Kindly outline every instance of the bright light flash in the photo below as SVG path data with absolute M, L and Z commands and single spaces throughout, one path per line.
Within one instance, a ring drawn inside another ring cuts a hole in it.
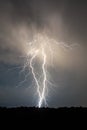
M 50 38 L 45 34 L 36 34 L 31 42 L 29 42 L 25 45 L 27 45 L 27 49 L 26 56 L 25 55 L 26 62 L 24 64 L 23 71 L 28 67 L 29 69 L 30 67 L 29 71 L 25 77 L 25 80 L 21 82 L 21 83 L 26 81 L 26 79 L 28 76 L 30 72 L 30 68 L 35 83 L 36 91 L 38 95 L 38 104 L 37 102 L 39 109 L 43 104 L 44 103 L 46 107 L 47 103 L 46 99 L 48 87 L 51 83 L 49 80 L 47 68 L 48 68 L 48 67 L 49 58 L 51 62 L 49 63 L 51 64 L 53 63 L 53 59 L 55 55 L 53 54 L 55 54 L 54 49 L 59 46 L 60 47 L 64 49 L 72 49 L 72 45 L 70 46 L 66 44 L 63 42 L 58 42 L 55 40 Z M 41 71 L 38 77 L 37 73 L 37 70 L 34 65 L 36 60 L 38 61 L 39 59 L 40 63 Z

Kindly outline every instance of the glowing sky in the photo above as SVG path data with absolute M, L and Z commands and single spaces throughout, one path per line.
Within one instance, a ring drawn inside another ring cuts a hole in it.
M 87 35 L 86 37 L 87 31 L 87 3 L 79 1 L 72 2 L 68 0 L 63 0 L 62 2 L 57 0 L 27 0 L 22 1 L 20 0 L 0 0 L 0 106 L 18 106 L 22 105 L 31 106 L 37 106 L 38 100 L 38 94 L 36 90 L 35 83 L 30 67 L 28 69 L 27 63 L 30 62 L 30 58 L 34 55 L 37 50 L 38 54 L 33 64 L 35 68 L 35 73 L 36 71 L 38 80 L 42 74 L 41 73 L 43 69 L 40 68 L 43 62 L 42 48 L 44 49 L 43 53 L 46 53 L 47 80 L 49 81 L 48 85 L 48 89 L 46 91 L 46 100 L 49 107 L 70 106 L 87 106 L 87 58 L 86 59 L 87 53 Z M 43 81 L 41 77 L 40 86 Z

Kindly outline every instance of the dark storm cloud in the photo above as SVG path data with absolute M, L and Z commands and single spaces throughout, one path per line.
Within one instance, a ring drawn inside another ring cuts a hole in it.
M 70 1 L 72 2 L 68 2 L 66 6 L 64 11 L 63 12 L 63 16 L 64 22 L 68 31 L 67 34 L 68 32 L 69 37 L 74 38 L 77 42 L 78 40 L 80 44 L 86 44 L 87 40 L 86 33 L 87 35 L 87 2 L 85 1 L 78 1 L 80 2 L 76 1 Z
M 48 100 L 49 104 L 49 106 L 53 106 L 76 105 L 83 105 L 87 106 L 87 80 L 86 82 L 87 74 L 87 36 L 87 2 L 83 0 L 84 1 L 77 1 L 79 0 L 74 1 L 66 0 L 0 0 L 0 65 L 0 70 L 1 74 L 0 79 L 0 105 L 6 105 L 8 106 L 25 104 L 23 105 L 32 105 L 36 103 L 32 103 L 33 94 L 33 90 L 31 89 L 30 88 L 28 92 L 27 90 L 27 86 L 26 89 L 20 87 L 18 89 L 14 87 L 18 84 L 19 80 L 17 76 L 17 73 L 21 70 L 16 70 L 9 73 L 10 74 L 6 73 L 6 70 L 11 67 L 21 63 L 22 62 L 20 58 L 18 57 L 20 56 L 22 52 L 24 47 L 21 43 L 22 40 L 19 41 L 20 37 L 19 30 L 23 29 L 31 31 L 30 27 L 33 26 L 38 30 L 42 30 L 45 28 L 47 28 L 53 37 L 60 40 L 65 41 L 63 42 L 78 43 L 80 46 L 81 44 L 80 48 L 75 50 L 77 51 L 72 51 L 73 54 L 69 53 L 69 61 L 68 63 L 66 58 L 65 60 L 66 64 L 70 64 L 65 68 L 58 66 L 54 69 L 52 70 L 51 68 L 51 74 L 54 81 L 57 87 L 53 89 L 50 89 Z M 30 85 L 32 81 L 31 76 L 27 84 Z
M 21 29 L 24 24 L 28 30 L 30 30 L 30 26 L 34 25 L 37 29 L 38 30 L 43 30 L 45 26 L 48 29 L 52 36 L 53 36 L 56 38 L 65 42 L 76 43 L 80 44 L 84 46 L 85 45 L 86 46 L 87 39 L 86 35 L 87 31 L 87 16 L 86 18 L 87 10 L 87 2 L 83 1 L 79 1 L 59 0 L 36 0 L 22 0 L 24 1 L 18 0 L 1 0 L 0 3 L 0 43 L 1 41 L 0 48 L 0 52 L 4 52 L 5 57 L 9 58 L 12 60 L 11 56 L 10 55 L 11 50 L 14 54 L 15 53 L 14 49 L 19 50 L 15 52 L 18 53 L 19 53 L 20 48 L 15 37 L 12 34 L 15 29 L 15 28 L 19 27 L 19 25 Z M 6 57 L 5 53 L 8 53 L 8 50 L 10 54 L 7 56 Z M 16 35 L 18 32 L 18 30 L 16 28 Z M 2 56 L 1 60 L 4 58 L 3 53 Z M 14 58 L 16 62 L 16 54 Z M 14 43 L 11 45 L 12 42 L 16 42 Z
M 40 0 L 34 1 L 36 0 L 22 0 L 24 1 L 18 0 L 17 1 L 11 0 L 1 0 L 0 3 L 0 7 L 1 23 L 6 23 L 7 21 L 7 24 L 12 23 L 13 25 L 15 24 L 19 24 L 24 23 L 29 25 L 31 24 L 35 24 L 39 30 L 39 28 L 45 28 L 43 27 L 47 25 L 48 27 L 50 26 L 54 26 L 50 28 L 55 28 L 55 33 L 58 36 L 56 33 L 57 32 L 58 34 L 58 30 L 56 28 L 58 28 L 58 25 L 59 19 L 57 19 L 60 16 L 62 20 L 61 22 L 64 29 L 62 30 L 63 32 L 60 31 L 62 34 L 62 39 L 68 41 L 70 40 L 75 42 L 84 43 L 87 41 L 86 35 L 87 31 L 87 16 L 86 18 L 87 10 L 87 2 L 85 1 L 79 1 L 59 0 Z M 53 25 L 52 24 L 50 25 L 52 19 L 53 21 Z M 3 29 L 3 25 L 2 27 L 1 27 Z M 52 30 L 51 30 L 49 31 L 54 31 Z M 56 20 L 56 23 L 55 21 Z
M 47 0 L 49 1 L 37 0 L 38 1 L 32 0 L 26 0 L 22 1 L 18 0 L 17 1 L 11 0 L 1 0 L 0 3 L 0 37 L 0 54 L 1 52 L 0 61 L 6 62 L 4 61 L 8 62 L 8 59 L 13 63 L 20 60 L 21 59 L 17 60 L 18 58 L 18 53 L 20 56 L 21 50 L 20 52 L 20 47 L 19 43 L 17 36 L 19 37 L 20 40 L 20 37 L 18 33 L 19 29 L 17 28 L 23 28 L 23 26 L 26 26 L 27 30 L 30 30 L 30 26 L 34 26 L 39 30 L 44 28 L 44 26 L 48 26 L 50 21 L 51 13 L 54 14 L 55 10 L 55 2 L 51 1 Z M 61 6 L 60 2 L 57 2 L 56 10 L 58 11 Z M 18 35 L 16 36 L 14 35 Z
M 38 27 L 44 24 L 45 21 L 42 21 L 45 19 L 43 18 L 49 15 L 49 13 L 54 12 L 55 6 L 54 2 L 52 1 L 46 0 L 48 1 L 44 0 L 45 1 L 41 0 L 36 0 L 38 1 L 32 0 L 22 0 L 24 1 L 19 0 L 15 1 L 17 0 L 13 1 L 15 0 L 3 0 L 5 1 L 1 1 L 0 8 L 0 10 L 2 18 L 4 14 L 8 20 L 9 18 L 13 23 L 17 24 L 15 23 L 21 22 L 19 23 L 24 22 L 29 24 L 31 23 L 36 24 Z M 57 4 L 58 2 L 56 9 L 59 10 L 60 6 L 60 2 L 55 1 Z

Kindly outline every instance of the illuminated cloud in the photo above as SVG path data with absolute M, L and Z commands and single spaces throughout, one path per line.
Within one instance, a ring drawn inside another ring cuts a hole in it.
M 8 79 L 12 78 L 13 85 L 8 83 L 4 73 L 8 70 L 8 66 L 13 67 L 21 66 L 23 67 L 26 62 L 26 57 L 33 47 L 27 45 L 32 42 L 34 43 L 33 49 L 34 47 L 34 52 L 39 49 L 39 53 L 36 64 L 36 70 L 38 70 L 38 66 L 37 63 L 41 64 L 43 59 L 41 55 L 42 53 L 40 43 L 42 44 L 47 56 L 47 65 L 49 73 L 49 77 L 55 85 L 50 87 L 49 92 L 47 99 L 49 106 L 68 105 L 76 105 L 80 104 L 83 105 L 87 105 L 86 100 L 86 95 L 87 89 L 86 87 L 87 83 L 86 79 L 87 75 L 87 57 L 86 59 L 87 51 L 87 40 L 86 36 L 87 32 L 87 26 L 86 11 L 87 13 L 86 3 L 76 2 L 71 3 L 67 0 L 63 2 L 56 0 L 43 0 L 45 1 L 37 0 L 38 1 L 32 0 L 25 0 L 25 2 L 18 0 L 19 1 L 7 0 L 1 0 L 0 3 L 0 59 L 0 66 L 3 66 L 3 71 L 1 71 L 1 75 L 0 80 L 1 86 L 8 86 L 13 94 L 13 89 L 10 89 L 11 86 L 15 86 L 20 82 L 16 79 L 15 83 L 13 79 L 18 76 L 12 73 L 13 77 L 11 77 L 10 71 L 7 80 L 10 82 L 12 82 Z M 4 92 L 5 92 L 7 96 L 9 92 L 4 91 L 5 87 L 0 94 L 2 101 L 0 99 L 0 104 L 2 104 L 4 97 Z M 32 75 L 30 75 L 29 79 L 26 79 L 31 83 L 26 83 L 28 84 L 24 86 L 32 86 L 31 82 L 33 79 Z M 30 105 L 32 104 L 32 97 L 29 101 Z M 17 69 L 18 73 L 20 73 L 21 69 Z M 38 38 L 38 33 L 41 39 L 37 40 Z M 17 89 L 15 89 L 15 96 L 16 94 Z M 48 41 L 46 45 L 44 43 Z M 49 49 L 51 46 L 51 50 Z M 4 68 L 4 64 L 6 68 Z M 31 95 L 30 93 L 29 91 L 29 95 Z M 8 99 L 7 105 L 9 101 Z M 33 89 L 32 94 L 33 96 Z M 53 54 L 53 59 L 52 57 Z M 23 77 L 22 80 L 23 82 Z M 63 102 L 62 100 L 63 97 Z

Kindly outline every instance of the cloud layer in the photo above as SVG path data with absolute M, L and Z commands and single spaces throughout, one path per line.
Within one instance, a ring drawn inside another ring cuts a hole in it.
M 87 90 L 87 83 L 86 79 L 87 77 L 87 57 L 86 59 L 87 51 L 87 38 L 86 33 L 87 35 L 87 16 L 86 18 L 87 10 L 87 3 L 79 1 L 80 2 L 69 2 L 69 0 L 61 1 L 63 2 L 56 0 L 28 0 L 23 0 L 25 1 L 17 0 L 1 0 L 0 3 L 0 60 L 1 72 L 0 81 L 1 86 L 0 89 L 1 90 L 0 97 L 0 105 L 5 104 L 4 101 L 6 100 L 6 103 L 11 105 L 12 101 L 11 102 L 8 98 L 7 101 L 5 98 L 5 92 L 7 96 L 9 93 L 13 93 L 15 84 L 17 84 L 18 81 L 13 82 L 14 84 L 8 84 L 12 81 L 9 80 L 10 78 L 14 79 L 15 75 L 9 73 L 8 78 L 8 80 L 6 83 L 6 75 L 5 73 L 8 68 L 8 66 L 16 66 L 23 65 L 24 60 L 22 56 L 26 55 L 27 47 L 25 46 L 26 42 L 28 42 L 32 40 L 34 34 L 38 33 L 37 32 L 41 33 L 45 30 L 47 35 L 51 38 L 52 38 L 58 41 L 66 43 L 70 45 L 76 43 L 77 45 L 73 47 L 73 49 L 68 51 L 64 51 L 59 55 L 59 51 L 56 55 L 55 60 L 55 67 L 54 67 L 49 68 L 53 82 L 55 83 L 57 87 L 55 88 L 50 88 L 49 93 L 48 99 L 49 105 L 50 106 L 73 105 L 86 105 L 87 107 L 87 98 L 86 94 Z M 17 90 L 15 89 L 14 99 L 16 104 L 17 99 L 15 97 L 19 95 L 16 95 Z M 32 100 L 31 96 L 30 96 L 29 103 L 31 106 L 32 104 Z M 22 91 L 21 96 L 25 97 L 25 93 L 23 94 L 24 89 L 20 91 Z M 8 86 L 8 90 L 6 90 L 5 86 Z M 32 78 L 30 78 L 29 81 L 31 83 Z M 27 95 L 32 95 L 30 93 L 30 91 Z M 19 102 L 23 102 L 21 98 Z M 17 70 L 14 70 L 19 72 L 20 70 L 21 69 Z M 31 86 L 30 83 L 29 86 Z M 3 90 L 2 88 L 3 85 Z M 33 95 L 33 90 L 32 93 Z

